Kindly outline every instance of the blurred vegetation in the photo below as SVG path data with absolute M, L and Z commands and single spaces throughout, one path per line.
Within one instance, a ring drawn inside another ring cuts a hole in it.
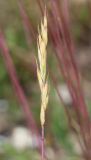
M 27 160 L 25 159 L 30 160 L 30 158 L 35 160 L 39 160 L 40 157 L 38 153 L 36 152 L 33 151 L 35 150 L 28 150 L 22 151 L 20 152 L 14 149 L 11 145 L 8 144 L 3 146 L 4 150 L 2 154 L 0 154 L 2 160 L 8 160 L 12 159 L 19 160 Z
M 25 67 L 26 65 L 27 60 L 31 62 L 31 55 L 36 54 L 36 42 L 35 44 L 31 44 L 30 49 L 28 46 L 25 35 L 21 17 L 19 11 L 18 4 L 17 6 L 17 1 L 11 0 L 2 0 L 4 1 L 0 1 L 0 26 L 3 30 L 7 41 L 14 64 L 16 68 L 19 79 L 25 93 L 29 102 L 32 106 L 32 110 L 38 126 L 40 128 L 39 116 L 40 108 L 40 93 L 35 74 L 29 67 Z M 52 134 L 51 138 L 48 143 L 48 144 L 52 143 L 51 139 L 55 137 L 56 141 L 69 153 L 74 155 L 74 148 L 69 138 L 69 129 L 68 129 L 66 117 L 62 106 L 58 100 L 56 93 L 53 86 L 51 84 L 50 89 L 50 100 L 48 109 L 47 113 L 46 130 L 46 138 L 49 134 L 51 135 Z M 89 12 L 87 8 L 87 6 L 81 6 L 77 7 L 73 4 L 71 7 L 72 28 L 72 32 L 75 39 L 78 44 L 88 44 L 91 42 L 90 38 L 91 34 L 91 22 L 89 16 Z M 15 94 L 9 77 L 2 56 L 0 56 L 0 99 L 7 99 L 9 103 L 9 111 L 12 122 L 12 123 L 16 123 L 17 121 L 22 119 L 23 121 L 23 114 L 20 107 Z M 36 160 L 38 159 L 39 155 L 36 156 L 37 152 L 35 155 L 34 151 L 30 150 L 25 151 L 19 153 L 12 148 L 13 147 L 6 145 L 8 146 L 4 146 L 4 154 L 0 154 L 1 159 L 4 160 L 8 160 L 12 159 L 17 160 L 27 160 L 31 159 Z M 38 7 L 35 0 L 31 1 L 27 0 L 24 2 L 28 14 L 32 20 L 32 21 L 37 28 L 37 26 L 40 18 L 39 17 L 40 13 L 38 11 Z M 48 62 L 54 73 L 58 70 L 54 67 L 57 66 L 55 58 L 52 58 L 50 54 L 49 53 Z M 59 78 L 59 71 L 57 75 L 56 75 L 59 82 L 64 80 L 61 78 Z M 48 48 L 48 52 L 52 52 L 51 48 Z M 89 102 L 88 105 L 91 109 L 91 102 Z M 23 57 L 25 61 L 21 61 Z M 75 160 L 75 158 L 72 158 L 72 160 Z

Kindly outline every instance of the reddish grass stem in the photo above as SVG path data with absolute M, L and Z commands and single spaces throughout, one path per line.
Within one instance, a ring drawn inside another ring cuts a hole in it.
M 44 124 L 41 129 L 42 129 L 41 139 L 42 141 L 41 146 L 42 144 L 41 149 L 41 156 L 42 154 L 41 160 L 44 160 L 45 155 L 44 152 L 45 148 L 44 150 Z
M 2 52 L 2 56 L 3 56 L 6 67 L 11 80 L 13 86 L 16 94 L 19 101 L 20 105 L 21 106 L 24 113 L 25 118 L 27 122 L 29 129 L 31 129 L 32 133 L 36 134 L 37 136 L 37 140 L 39 144 L 39 148 L 40 148 L 40 144 L 39 133 L 34 119 L 32 113 L 31 113 L 29 108 L 30 108 L 25 95 L 21 86 L 20 85 L 16 72 L 12 59 L 10 55 L 9 50 L 7 46 L 6 42 L 3 35 L 1 31 L 0 32 L 0 48 Z
M 35 40 L 36 35 L 35 28 L 33 26 L 31 21 L 30 21 L 25 9 L 24 5 L 22 1 L 23 0 L 19 0 L 18 3 L 20 14 L 22 19 L 25 32 L 26 38 L 26 39 L 27 40 L 29 47 L 31 43 L 34 39 Z

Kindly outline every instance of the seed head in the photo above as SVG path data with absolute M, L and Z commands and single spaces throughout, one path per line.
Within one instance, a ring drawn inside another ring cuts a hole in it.
M 48 81 L 46 69 L 47 52 L 47 50 L 46 49 L 48 40 L 47 36 L 48 38 L 47 31 L 47 21 L 46 12 L 44 16 L 43 22 L 41 22 L 41 29 L 38 29 L 39 34 L 38 37 L 37 43 L 38 49 L 38 54 L 37 69 L 37 74 L 40 88 L 41 92 L 41 109 L 40 116 L 41 126 L 43 126 L 45 122 L 45 113 L 47 106 L 49 97 L 48 90 Z

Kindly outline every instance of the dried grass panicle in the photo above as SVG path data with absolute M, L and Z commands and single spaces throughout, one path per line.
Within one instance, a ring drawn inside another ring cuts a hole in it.
M 41 126 L 43 126 L 45 122 L 45 113 L 47 106 L 49 97 L 48 92 L 48 81 L 46 67 L 47 51 L 46 49 L 48 40 L 47 37 L 47 21 L 46 12 L 44 18 L 43 22 L 41 22 L 41 29 L 38 30 L 39 34 L 37 42 L 38 50 L 38 54 L 37 69 L 37 73 L 39 84 L 41 91 L 41 111 L 40 116 Z
M 69 4 L 67 0 L 61 1 L 58 0 L 54 1 L 50 1 L 50 4 L 47 5 L 48 16 L 49 24 L 48 22 L 49 32 L 49 36 L 55 51 L 56 52 L 54 52 L 57 58 L 60 70 L 68 87 L 70 94 L 72 98 L 72 109 L 76 117 L 76 119 L 70 114 L 70 117 L 67 118 L 69 119 L 75 120 L 76 124 L 76 127 L 73 123 L 73 121 L 68 121 L 70 122 L 70 126 L 74 128 L 76 132 L 75 132 L 77 137 L 80 142 L 79 143 L 83 152 L 83 155 L 86 160 L 87 160 L 91 159 L 91 153 L 90 155 L 91 145 L 91 127 L 89 115 L 87 107 L 85 101 L 84 95 L 81 84 L 81 80 L 79 71 L 75 58 L 75 50 L 74 41 L 71 35 L 70 28 L 70 24 L 69 5 L 68 7 Z M 57 89 L 56 83 L 54 82 L 54 78 L 52 78 L 53 81 L 56 87 L 56 89 L 61 101 L 61 98 Z M 42 7 L 42 2 L 41 0 L 37 0 L 40 2 L 40 3 Z M 67 111 L 67 116 L 70 113 L 68 110 Z M 79 132 L 78 134 L 78 128 L 79 126 L 79 130 L 80 134 Z M 81 136 L 79 140 L 79 134 Z
M 67 0 L 62 1 L 58 0 L 54 1 L 51 0 L 50 3 L 48 0 L 48 3 L 43 1 L 44 0 L 37 0 L 41 13 L 42 17 L 44 13 L 45 2 L 46 4 L 48 4 L 47 10 L 48 14 L 48 22 L 49 36 L 54 48 L 57 59 L 59 63 L 59 68 L 69 89 L 72 98 L 73 106 L 72 108 L 76 114 L 76 122 L 80 129 L 80 134 L 81 138 L 79 143 L 82 143 L 81 147 L 83 151 L 83 155 L 86 160 L 90 159 L 91 155 L 89 151 L 91 147 L 91 128 L 89 116 L 86 105 L 85 104 L 84 98 L 79 75 L 79 71 L 76 64 L 75 59 L 74 53 L 75 53 L 74 43 L 70 33 L 70 24 L 69 5 L 69 1 Z M 40 30 L 39 29 L 40 41 L 39 43 L 39 36 L 38 39 L 38 53 L 38 57 L 37 68 L 38 78 L 41 91 L 42 104 L 41 111 L 41 123 L 43 126 L 45 119 L 45 112 L 47 104 L 48 98 L 43 98 L 45 94 L 45 97 L 48 97 L 48 85 L 45 87 L 47 83 L 46 68 L 45 69 L 46 63 L 46 54 L 41 55 L 40 50 L 42 45 L 44 48 L 43 54 L 45 50 L 46 52 L 46 42 L 44 45 L 43 41 L 44 41 L 42 36 L 43 36 Z M 77 128 L 69 119 L 70 125 L 70 126 L 74 127 L 76 135 L 79 141 L 79 136 L 77 132 Z M 61 101 L 64 103 L 61 98 L 57 88 L 56 82 L 52 79 L 54 81 L 55 87 L 57 91 Z M 24 21 L 25 26 L 29 27 L 29 26 L 25 20 Z M 67 118 L 70 119 L 74 118 L 70 113 L 70 117 Z M 43 60 L 43 55 L 45 60 L 45 62 L 41 61 Z M 46 88 L 46 92 L 44 92 L 44 88 Z M 69 110 L 67 110 L 68 115 L 69 114 Z M 45 28 L 41 23 L 42 27 Z M 61 3 L 63 5 L 60 5 L 60 1 Z M 23 18 L 24 20 L 24 16 L 23 14 Z M 44 67 L 44 72 L 43 70 Z M 45 102 L 46 99 L 46 104 Z

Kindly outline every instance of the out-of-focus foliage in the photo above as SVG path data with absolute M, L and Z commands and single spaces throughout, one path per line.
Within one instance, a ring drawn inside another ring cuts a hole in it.
M 6 39 L 10 50 L 11 55 L 13 59 L 21 85 L 23 88 L 28 100 L 31 105 L 32 111 L 35 119 L 40 130 L 39 114 L 40 112 L 40 92 L 37 81 L 36 76 L 36 72 L 34 73 L 31 68 L 30 65 L 32 55 L 36 55 L 36 41 L 35 44 L 31 43 L 29 49 L 26 39 L 23 26 L 22 24 L 22 20 L 20 15 L 18 6 L 17 1 L 11 0 L 1 0 L 0 3 L 0 25 L 2 28 L 5 34 Z M 47 116 L 46 125 L 46 134 L 47 140 L 49 145 L 53 145 L 51 144 L 54 143 L 54 139 L 56 139 L 56 142 L 60 144 L 66 151 L 68 151 L 74 155 L 74 148 L 69 138 L 69 130 L 68 130 L 66 117 L 62 106 L 58 100 L 58 97 L 56 96 L 56 92 L 51 84 L 50 89 L 50 100 L 48 110 L 46 116 Z M 12 122 L 12 123 L 16 124 L 16 122 L 25 120 L 24 119 L 23 114 L 21 110 L 18 102 L 16 98 L 16 94 L 14 93 L 12 85 L 5 66 L 3 59 L 3 58 L 0 54 L 0 99 L 7 99 L 9 103 L 9 108 L 10 118 Z M 90 35 L 91 37 L 91 31 L 89 31 L 91 28 L 91 22 L 89 18 L 89 13 L 86 5 L 76 7 L 73 5 L 71 6 L 72 24 L 72 29 L 73 35 L 78 43 L 80 42 L 84 42 L 87 44 L 91 42 Z M 37 160 L 39 156 L 38 154 L 31 150 L 25 151 L 20 153 L 16 151 L 10 146 L 6 145 L 8 146 L 4 146 L 4 154 L 0 154 L 1 160 L 15 159 L 16 160 L 25 160 L 32 159 Z M 35 0 L 31 1 L 27 0 L 25 2 L 24 0 L 25 7 L 29 16 L 34 24 L 35 28 L 36 26 L 36 29 L 40 19 L 40 12 L 38 11 L 38 7 Z M 59 82 L 61 82 L 64 80 L 61 78 L 59 78 L 59 71 L 57 72 L 57 66 L 55 58 L 51 56 L 50 52 L 53 52 L 51 48 L 51 47 L 48 46 L 48 64 L 52 69 L 54 73 L 58 74 L 56 75 Z M 88 106 L 90 106 L 89 109 L 91 106 L 91 102 L 89 102 Z M 73 157 L 69 159 L 76 160 Z M 51 140 L 50 138 L 49 140 L 47 136 L 51 137 Z

